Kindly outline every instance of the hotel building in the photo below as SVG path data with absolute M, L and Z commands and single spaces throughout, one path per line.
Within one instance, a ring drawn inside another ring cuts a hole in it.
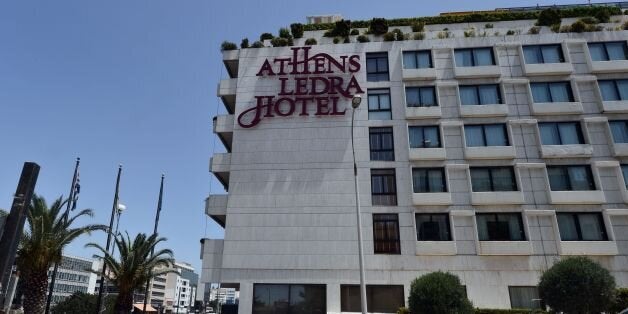
M 201 239 L 202 274 L 201 286 L 211 282 L 239 290 L 239 313 L 321 313 L 359 312 L 359 274 L 352 138 L 352 97 L 360 93 L 363 102 L 355 112 L 354 129 L 369 312 L 389 313 L 406 304 L 412 279 L 440 269 L 458 275 L 475 307 L 485 308 L 532 308 L 540 306 L 537 287 L 541 273 L 562 257 L 578 255 L 589 256 L 611 271 L 620 287 L 628 287 L 628 32 L 620 27 L 628 18 L 617 14 L 597 32 L 556 33 L 546 26 L 531 31 L 537 20 L 528 20 L 426 25 L 423 40 L 414 40 L 411 26 L 389 27 L 409 35 L 410 40 L 385 42 L 381 36 L 367 35 L 371 42 L 359 43 L 353 35 L 348 43 L 335 44 L 321 31 L 308 31 L 290 47 L 270 47 L 223 51 L 222 56 L 229 78 L 219 81 L 218 92 L 227 112 L 213 119 L 213 129 L 228 151 L 212 155 L 209 168 L 229 194 L 208 196 L 205 213 L 224 228 L 224 239 Z M 304 46 L 307 38 L 316 38 L 318 45 Z M 562 18 L 562 25 L 571 25 L 577 18 Z

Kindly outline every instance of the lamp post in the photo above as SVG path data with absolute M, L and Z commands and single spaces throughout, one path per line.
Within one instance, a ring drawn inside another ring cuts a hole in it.
M 351 141 L 353 161 L 354 177 L 356 204 L 356 213 L 358 237 L 359 260 L 360 282 L 360 287 L 361 313 L 366 314 L 367 312 L 366 288 L 365 281 L 364 258 L 362 235 L 362 226 L 360 203 L 359 195 L 358 178 L 357 166 L 355 154 L 354 137 L 354 123 L 355 111 L 359 108 L 362 98 L 360 95 L 355 95 L 352 100 L 351 104 L 353 109 L 351 119 Z

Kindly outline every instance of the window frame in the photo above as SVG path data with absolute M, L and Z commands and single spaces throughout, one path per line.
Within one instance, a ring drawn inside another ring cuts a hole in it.
M 539 136 L 541 140 L 541 145 L 583 145 L 587 144 L 584 135 L 581 122 L 579 121 L 562 121 L 558 122 L 539 122 L 538 125 L 539 132 Z M 563 144 L 563 136 L 559 127 L 561 125 L 567 125 L 569 124 L 574 124 L 576 127 L 576 131 L 578 139 L 580 143 L 576 144 Z M 555 130 L 558 135 L 559 144 L 543 144 L 543 138 L 541 128 L 543 126 L 551 126 Z
M 475 193 L 480 192 L 480 193 L 485 192 L 519 192 L 519 184 L 517 176 L 517 172 L 515 170 L 513 166 L 479 166 L 477 167 L 469 167 L 469 175 L 471 182 L 471 192 Z M 495 181 L 493 171 L 499 169 L 508 169 L 512 177 L 512 181 L 514 189 L 512 190 L 495 190 Z M 490 191 L 477 191 L 472 187 L 474 186 L 473 181 L 473 170 L 488 170 L 490 186 Z
M 589 54 L 591 58 L 591 61 L 596 62 L 604 62 L 615 61 L 628 60 L 628 44 L 624 41 L 605 41 L 603 42 L 587 42 L 587 49 L 589 49 Z M 623 46 L 624 54 L 625 59 L 610 59 L 610 57 L 608 49 L 608 44 L 615 44 L 620 42 Z M 600 45 L 604 48 L 603 49 L 605 60 L 593 60 L 593 58 L 590 52 L 590 49 L 591 45 Z
M 463 129 L 465 132 L 464 144 L 466 148 L 477 147 L 508 147 L 512 146 L 509 131 L 508 133 L 508 128 L 506 123 L 490 123 L 486 124 L 467 124 L 463 125 Z M 499 145 L 487 145 L 487 132 L 486 130 L 488 126 L 496 126 L 499 125 L 503 127 L 505 138 L 507 145 L 503 146 Z M 469 127 L 480 127 L 482 132 L 482 138 L 483 146 L 467 146 L 467 134 L 466 129 L 467 125 Z
M 556 192 L 565 191 L 596 191 L 597 189 L 598 183 L 596 182 L 592 167 L 589 165 L 546 165 L 548 180 L 550 184 L 550 191 L 558 191 Z M 587 175 L 590 179 L 589 186 L 593 188 L 587 190 L 574 190 L 572 181 L 570 174 L 569 169 L 575 167 L 585 167 Z M 549 170 L 550 168 L 563 170 L 563 174 L 567 173 L 567 182 L 570 188 L 566 190 L 552 190 L 550 175 Z
M 407 108 L 420 108 L 439 107 L 440 105 L 438 97 L 438 94 L 436 90 L 436 86 L 407 86 L 404 88 L 405 98 L 405 104 Z M 419 96 L 419 102 L 418 106 L 411 106 L 408 102 L 408 90 L 418 90 Z M 422 91 L 427 89 L 431 90 L 431 93 L 434 100 L 434 105 L 426 105 L 423 101 L 423 95 Z
M 624 185 L 624 189 L 627 190 L 628 190 L 628 164 L 620 164 L 620 168 L 619 170 L 622 174 Z
M 438 148 L 443 148 L 443 141 L 441 137 L 441 130 L 440 125 L 408 125 L 408 140 L 409 148 L 412 149 L 417 149 Z M 438 146 L 434 147 L 426 147 L 425 144 L 425 129 L 428 128 L 435 128 L 437 132 L 438 144 Z M 421 131 L 422 136 L 423 140 L 421 141 L 422 145 L 421 147 L 413 147 L 412 145 L 411 134 L 413 134 L 410 129 L 420 129 Z
M 365 57 L 366 61 L 366 82 L 373 82 L 390 81 L 390 66 L 388 52 L 386 51 L 379 52 L 372 52 L 366 53 Z M 375 60 L 376 64 L 376 68 L 379 69 L 379 63 L 385 58 L 386 65 L 386 71 L 380 71 L 378 70 L 374 72 L 370 72 L 368 69 L 368 65 L 369 61 Z M 386 75 L 386 79 L 380 79 L 380 76 L 384 74 Z M 371 75 L 376 76 L 377 79 L 370 78 Z
M 618 84 L 619 81 L 624 81 L 628 84 L 628 79 L 603 79 L 599 80 L 598 78 L 597 83 L 598 81 L 598 86 L 602 100 L 603 101 L 628 101 L 628 98 L 624 99 L 622 98 L 622 94 L 620 91 Z M 603 90 L 600 83 L 604 83 L 606 82 L 612 82 L 613 87 L 618 98 L 617 100 L 606 100 L 604 96 Z
M 397 206 L 398 200 L 397 194 L 396 175 L 396 169 L 392 168 L 371 168 L 371 196 L 372 206 Z M 392 175 L 393 181 L 392 179 L 393 184 L 392 189 L 395 191 L 388 193 L 374 193 L 373 188 L 373 177 L 383 177 L 384 180 L 386 176 L 387 177 L 391 177 Z M 381 204 L 373 202 L 373 196 L 392 196 L 393 204 Z M 386 172 L 384 171 L 388 171 L 391 173 L 386 174 L 382 172 Z M 382 173 L 374 174 L 374 172 L 380 172 Z
M 562 44 L 540 44 L 538 45 L 523 45 L 522 48 L 523 53 L 523 57 L 525 64 L 545 64 L 566 63 L 567 61 L 565 55 Z M 545 62 L 545 56 L 543 52 L 543 47 L 559 47 L 559 62 Z M 535 48 L 537 57 L 542 61 L 538 63 L 529 63 L 525 56 L 525 52 L 526 48 L 530 49 L 531 48 Z
M 613 141 L 613 144 L 624 144 L 628 143 L 628 135 L 624 136 L 624 134 L 619 135 L 627 139 L 627 141 L 623 142 L 619 142 L 617 141 L 617 137 L 613 131 L 613 129 L 614 129 L 612 125 L 618 123 L 622 123 L 623 125 L 623 129 L 627 131 L 628 134 L 628 120 L 609 120 L 608 122 L 610 134 Z
M 512 294 L 513 289 L 522 288 L 535 288 L 536 290 L 536 294 L 539 295 L 538 287 L 536 286 L 508 286 L 509 297 L 511 306 L 512 309 L 519 308 L 523 308 L 521 307 L 517 307 L 513 305 L 513 292 Z M 533 310 L 538 309 L 545 309 L 545 304 L 541 298 L 539 297 L 540 298 L 533 303 L 538 303 L 538 307 L 528 308 Z M 535 300 L 534 299 L 529 301 L 531 301 L 530 303 Z
M 568 102 L 576 102 L 576 99 L 573 86 L 571 81 L 558 81 L 554 82 L 531 82 L 529 83 L 532 100 L 533 103 L 559 103 L 564 101 L 554 101 L 554 96 L 552 95 L 551 86 L 557 84 L 566 84 L 567 88 L 568 96 Z M 550 100 L 549 102 L 536 102 L 534 98 L 533 86 L 541 86 L 542 84 L 548 93 Z
M 497 61 L 495 57 L 495 52 L 493 48 L 494 47 L 471 47 L 469 48 L 455 48 L 454 51 L 454 62 L 456 58 L 456 52 L 461 52 L 470 51 L 471 53 L 471 59 L 472 65 L 458 65 L 456 61 L 455 67 L 465 67 L 488 66 L 495 66 L 497 65 Z M 493 64 L 487 65 L 477 65 L 477 60 L 476 53 L 480 50 L 489 50 L 491 55 L 492 63 Z
M 419 193 L 417 194 L 428 193 L 448 193 L 449 189 L 448 184 L 446 172 L 444 167 L 412 167 L 411 171 L 412 183 L 413 193 Z M 434 191 L 430 185 L 430 181 L 428 175 L 429 171 L 437 171 L 440 173 L 443 184 L 443 191 Z M 427 182 L 423 182 L 428 191 L 420 192 L 416 192 L 415 179 L 415 171 L 426 171 L 425 180 Z
M 400 255 L 401 253 L 400 243 L 399 216 L 397 213 L 373 213 L 372 215 L 373 227 L 373 250 L 374 254 L 395 255 Z M 379 239 L 377 237 L 377 224 L 383 224 L 385 234 L 383 238 Z M 389 234 L 388 229 L 388 223 L 394 223 L 396 235 Z M 388 247 L 388 249 L 378 249 L 377 243 L 379 243 L 385 247 Z M 394 216 L 396 219 L 389 219 Z
M 561 215 L 567 216 L 571 216 L 574 222 L 576 228 L 577 240 L 564 240 L 559 228 L 560 241 L 569 242 L 584 242 L 609 241 L 608 231 L 604 220 L 603 214 L 600 212 L 556 212 L 556 219 L 558 227 L 558 216 Z M 580 215 L 585 215 L 585 214 L 589 215 L 594 214 L 597 216 L 600 229 L 602 230 L 602 240 L 584 240 L 582 233 L 582 227 L 580 221 Z
M 523 221 L 523 216 L 521 212 L 491 212 L 487 213 L 475 213 L 476 217 L 475 221 L 478 222 L 477 217 L 480 216 L 494 216 L 496 222 L 500 222 L 500 216 L 517 216 L 518 223 L 522 237 L 522 240 L 513 240 L 510 236 L 510 231 L 508 240 L 500 240 L 490 239 L 490 232 L 488 231 L 489 227 L 486 227 L 487 231 L 487 235 L 489 236 L 489 239 L 483 240 L 479 238 L 479 227 L 478 230 L 478 241 L 499 241 L 503 242 L 506 241 L 519 242 L 524 241 L 528 241 L 528 237 Z
M 442 242 L 453 241 L 453 236 L 452 232 L 450 215 L 447 213 L 415 213 L 415 227 L 416 237 L 417 241 L 421 242 L 432 241 Z M 446 232 L 447 238 L 443 240 L 444 239 L 436 240 L 425 240 L 420 238 L 419 230 L 418 217 L 420 216 L 425 216 L 429 217 L 429 222 L 433 222 L 434 216 L 441 217 L 445 217 L 447 229 Z
M 352 302 L 359 304 L 360 302 L 360 286 L 352 284 L 340 284 L 340 308 L 342 313 L 349 312 L 359 312 L 359 308 L 353 308 L 351 301 L 344 298 L 346 296 L 352 297 L 351 296 L 348 290 L 353 290 L 354 295 L 352 296 L 357 299 Z M 378 288 L 385 287 L 394 287 L 402 293 L 401 298 L 398 303 L 403 306 L 405 303 L 405 290 L 402 285 L 376 285 L 366 284 L 367 312 L 374 312 L 381 309 L 373 304 L 377 299 L 373 296 L 374 292 L 373 290 Z
M 293 307 L 291 295 L 293 286 L 305 286 L 316 287 L 325 291 L 321 295 L 323 298 L 323 305 L 326 310 L 328 302 L 327 297 L 327 286 L 324 284 L 295 283 L 294 283 L 253 283 L 253 300 L 255 300 L 255 295 L 256 297 L 255 291 L 256 286 L 286 286 L 288 293 L 288 308 L 286 309 L 286 313 L 293 314 L 299 314 L 297 313 L 293 313 Z M 253 305 L 251 309 L 251 313 L 256 314 L 255 302 L 253 302 Z
M 368 115 L 369 120 L 392 120 L 392 100 L 391 95 L 390 88 L 374 88 L 370 89 L 367 89 L 367 104 L 369 116 Z M 371 119 L 371 112 L 377 113 L 386 112 L 390 115 L 388 119 Z M 388 95 L 389 103 L 389 109 L 381 109 L 381 95 Z M 377 96 L 378 100 L 378 104 L 377 109 L 371 109 L 369 102 L 369 98 L 372 96 Z
M 369 145 L 370 161 L 395 161 L 395 156 L 394 133 L 394 129 L 391 125 L 391 127 L 369 127 Z M 380 136 L 380 145 L 383 141 L 382 142 L 382 138 L 387 135 L 391 136 L 390 137 L 391 145 L 391 149 L 378 148 L 374 149 L 372 145 L 372 141 L 371 136 Z M 385 155 L 386 153 L 390 153 L 391 159 L 380 159 L 374 158 L 374 152 L 376 156 L 381 155 Z
M 458 96 L 460 100 L 460 106 L 469 106 L 492 105 L 503 105 L 504 101 L 501 84 L 497 83 L 494 84 L 491 83 L 487 84 L 478 84 L 458 85 Z M 488 86 L 496 87 L 495 88 L 497 92 L 498 103 L 482 103 L 482 100 L 480 92 L 480 87 L 486 87 Z M 477 104 L 463 104 L 461 89 L 463 88 L 473 88 L 475 95 L 475 99 L 477 100 Z
M 406 67 L 406 65 L 404 61 L 403 68 L 404 69 L 429 69 L 434 68 L 434 63 L 433 61 L 432 50 L 427 49 L 429 50 L 414 50 L 402 51 L 402 60 L 405 60 L 405 54 L 410 54 L 414 55 L 415 62 L 417 65 L 417 67 Z M 424 53 L 428 54 L 429 58 L 429 67 L 425 68 L 426 67 L 418 67 L 419 61 L 419 54 Z

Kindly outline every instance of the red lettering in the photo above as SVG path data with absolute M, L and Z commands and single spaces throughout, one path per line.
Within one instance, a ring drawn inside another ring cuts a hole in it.
M 359 85 L 355 76 L 352 76 L 347 86 L 346 91 L 346 93 L 348 94 L 343 96 L 349 97 L 351 97 L 347 95 L 351 95 L 350 93 L 350 89 L 355 89 L 355 93 L 353 94 L 363 94 L 364 92 Z
M 307 95 L 308 92 L 307 85 L 308 78 L 306 77 L 303 77 L 299 78 L 295 78 L 295 95 Z
M 280 93 L 277 95 L 293 95 L 294 93 L 294 91 L 288 91 L 287 88 L 287 84 L 288 78 L 279 78 L 279 79 L 281 83 Z
M 325 59 L 323 58 L 315 58 L 314 61 L 314 74 L 321 74 L 325 73 Z
M 317 110 L 315 114 L 316 116 L 323 115 L 328 115 L 329 113 L 329 98 L 323 97 L 318 97 L 316 98 L 315 98 L 317 106 Z M 325 111 L 322 110 L 326 109 L 325 110 Z
M 267 58 L 264 62 L 264 63 L 259 71 L 256 75 L 257 76 L 263 76 L 264 74 L 264 72 L 268 72 L 267 75 L 276 75 L 273 71 L 270 63 Z
M 349 72 L 353 73 L 357 72 L 361 69 L 361 65 L 359 61 L 360 57 L 359 55 L 354 55 L 349 58 Z
M 343 78 L 341 77 L 333 76 L 329 78 L 330 82 L 330 89 L 329 94 L 335 94 L 339 93 L 346 97 L 349 97 L 345 92 L 342 87 L 343 82 Z
M 330 98 L 332 101 L 332 109 L 330 113 L 330 115 L 344 115 L 346 111 L 346 109 L 342 110 L 344 111 L 339 111 L 338 108 L 339 97 L 330 97 Z
M 298 115 L 303 116 L 309 116 L 307 109 L 308 102 L 312 101 L 315 99 L 312 97 L 298 97 L 295 99 L 295 103 L 300 102 L 301 102 L 301 107 L 302 109 L 300 114 Z
M 285 68 L 285 64 L 286 62 L 292 60 L 289 58 L 276 58 L 278 59 L 274 59 L 274 63 L 280 62 L 280 71 L 276 74 L 281 75 L 286 75 Z
M 320 95 L 329 93 L 329 82 L 326 78 L 318 77 L 312 77 L 310 78 L 311 82 L 311 86 L 310 95 Z M 323 85 L 323 88 L 319 91 L 317 91 L 317 87 L 320 85 L 316 83 L 320 81 Z
M 293 114 L 295 110 L 295 103 L 292 99 L 288 98 L 281 98 L 276 101 L 274 108 L 275 106 L 275 111 L 277 115 L 282 116 L 289 116 Z M 288 111 L 284 112 L 281 109 L 282 103 L 287 103 L 288 109 Z

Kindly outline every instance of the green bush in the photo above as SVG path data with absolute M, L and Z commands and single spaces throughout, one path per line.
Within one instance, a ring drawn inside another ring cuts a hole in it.
M 571 24 L 570 28 L 571 32 L 580 33 L 584 32 L 586 30 L 587 26 L 588 25 L 581 20 L 579 20 Z
M 437 36 L 440 39 L 450 38 L 451 34 L 449 31 L 442 31 L 438 33 Z
M 473 308 L 472 304 L 466 297 L 464 287 L 462 286 L 458 277 L 452 274 L 439 271 L 427 274 L 416 279 L 412 283 L 408 302 L 411 313 L 416 314 L 448 314 L 452 313 L 463 314 L 468 314 L 473 313 Z
M 559 24 L 555 24 L 551 26 L 550 27 L 550 28 L 553 32 L 558 33 L 561 31 L 561 25 Z
M 544 10 L 539 13 L 537 24 L 539 26 L 549 26 L 562 23 L 561 22 L 561 12 L 558 10 L 553 8 L 549 8 Z
M 423 22 L 414 22 L 411 24 L 412 30 L 412 32 L 423 32 L 425 29 L 425 23 Z
M 628 308 L 628 288 L 620 288 L 616 289 L 615 297 L 611 310 L 612 313 L 618 313 L 623 310 L 627 308 Z
M 360 35 L 356 38 L 359 43 L 363 43 L 370 42 L 370 40 L 368 36 L 364 35 Z
M 240 46 L 240 48 L 244 49 L 249 48 L 249 42 L 248 38 L 243 38 L 245 39 L 242 39 Z
M 335 44 L 341 43 L 340 42 L 340 37 L 334 37 L 333 42 Z
M 476 35 L 475 30 L 473 29 L 471 29 L 467 31 L 464 31 L 464 36 L 467 38 L 471 37 L 475 37 Z
M 264 44 L 260 41 L 256 41 L 249 47 L 252 48 L 263 48 L 264 46 Z
M 333 36 L 345 37 L 349 36 L 351 28 L 351 21 L 349 20 L 342 20 L 335 22 L 335 26 L 331 32 Z
M 486 25 L 485 23 L 485 28 L 490 29 L 494 27 L 495 26 L 491 23 L 487 23 Z
M 597 263 L 585 257 L 569 257 L 556 263 L 541 276 L 539 287 L 540 298 L 555 311 L 559 312 L 578 313 L 589 313 L 606 311 L 612 303 L 615 291 L 615 281 L 608 271 Z
M 598 20 L 596 18 L 592 17 L 584 17 L 579 20 L 583 22 L 586 24 L 597 24 L 598 22 Z
M 269 40 L 275 38 L 273 37 L 275 36 L 270 33 L 262 33 L 260 36 L 260 41 Z
M 305 41 L 305 45 L 317 45 L 317 40 L 314 38 L 309 38 Z
M 299 23 L 293 23 L 290 25 L 290 29 L 293 37 L 296 38 L 302 38 L 304 33 L 304 29 L 303 24 Z
M 404 307 L 402 307 L 397 310 L 397 314 L 411 314 L 411 313 L 408 308 Z
M 549 312 L 547 312 L 542 310 L 518 309 L 475 309 L 474 312 L 476 314 L 544 314 Z
M 390 32 L 388 32 L 383 35 L 383 41 L 387 41 L 385 42 L 391 41 L 395 41 L 396 37 L 394 33 Z
M 532 27 L 528 30 L 528 34 L 539 34 L 540 32 L 540 27 L 536 26 L 533 27 Z
M 609 9 L 607 8 L 602 8 L 595 13 L 594 17 L 601 23 L 607 23 L 610 21 L 611 13 Z
M 345 37 L 343 41 L 343 43 L 350 43 L 351 42 L 349 37 Z
M 274 37 L 276 38 L 271 39 L 271 45 L 274 47 L 281 47 L 290 46 L 290 39 L 286 38 L 278 37 Z
M 334 37 L 332 30 L 327 30 L 329 31 L 324 32 L 323 37 Z
M 236 44 L 232 42 L 224 41 L 223 41 L 221 45 L 221 51 L 234 50 L 238 49 Z
M 280 38 L 284 38 L 287 39 L 291 37 L 290 30 L 287 28 L 280 28 L 278 33 Z
M 511 36 L 516 34 L 517 33 L 513 30 L 508 30 L 506 34 L 507 36 Z
M 398 41 L 402 41 L 406 39 L 406 38 L 405 34 L 399 29 L 397 28 L 392 31 L 392 32 L 395 36 L 395 40 Z
M 350 35 L 359 35 L 359 30 L 357 29 L 352 29 L 350 33 Z
M 416 32 L 413 36 L 413 39 L 416 40 L 424 40 L 425 38 L 425 33 L 421 32 L 417 33 Z
M 369 33 L 376 35 L 382 35 L 387 33 L 388 31 L 388 26 L 389 28 L 388 21 L 384 18 L 373 18 L 369 24 Z

